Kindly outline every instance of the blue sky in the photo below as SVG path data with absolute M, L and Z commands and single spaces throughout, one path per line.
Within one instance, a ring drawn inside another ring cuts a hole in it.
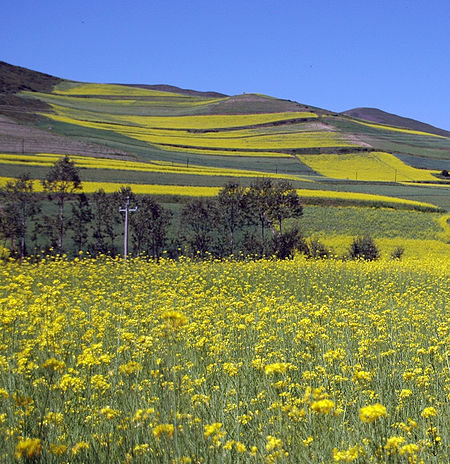
M 374 107 L 432 124 L 450 131 L 450 0 L 286 0 L 255 0 L 125 1 L 3 0 L 0 16 L 0 60 L 70 79 L 91 82 L 170 84 L 198 90 L 213 90 L 229 94 L 257 92 L 337 111 L 363 106 Z

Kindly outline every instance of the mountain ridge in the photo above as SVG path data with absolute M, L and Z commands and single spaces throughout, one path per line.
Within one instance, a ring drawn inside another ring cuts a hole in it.
M 423 122 L 410 118 L 405 117 L 376 108 L 366 107 L 358 107 L 340 113 L 340 114 L 350 116 L 354 118 L 361 119 L 387 125 L 414 130 L 426 132 L 446 137 L 450 137 L 450 131 L 445 130 Z
M 0 95 L 2 95 L 2 103 L 0 107 L 0 113 L 2 113 L 2 106 L 6 105 L 24 109 L 29 105 L 30 100 L 14 94 L 24 91 L 39 92 L 47 93 L 51 92 L 54 86 L 62 82 L 76 82 L 38 71 L 0 61 Z M 268 98 L 272 98 L 278 102 L 282 103 L 281 111 L 304 110 L 313 108 L 331 114 L 338 114 L 381 124 L 392 125 L 396 127 L 426 132 L 450 138 L 450 131 L 436 127 L 430 124 L 410 118 L 397 115 L 377 108 L 361 107 L 350 109 L 340 113 L 335 112 L 290 100 L 264 96 Z M 139 84 L 121 83 L 116 85 L 176 93 L 183 95 L 207 98 L 228 98 L 241 102 L 245 105 L 245 100 L 249 100 L 248 96 L 258 96 L 252 93 L 231 96 L 215 91 L 202 91 L 183 88 L 168 84 Z M 255 112 L 273 111 L 268 104 Z M 226 103 L 223 110 L 225 114 L 229 114 Z M 42 111 L 49 108 L 45 106 L 41 106 Z M 11 108 L 6 112 L 11 113 Z M 236 110 L 239 115 L 241 110 Z

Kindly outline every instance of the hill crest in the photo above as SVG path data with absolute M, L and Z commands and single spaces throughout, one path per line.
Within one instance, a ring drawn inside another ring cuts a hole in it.
M 413 130 L 420 131 L 443 136 L 446 137 L 450 137 L 450 132 L 411 118 L 404 117 L 375 108 L 363 107 L 359 107 L 342 112 L 341 114 L 355 118 L 382 124 Z

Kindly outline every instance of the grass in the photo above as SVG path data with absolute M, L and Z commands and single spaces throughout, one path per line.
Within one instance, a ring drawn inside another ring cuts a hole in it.
M 441 213 L 434 213 L 378 208 L 348 207 L 304 206 L 304 214 L 300 221 L 303 232 L 307 235 L 319 235 L 323 237 L 340 234 L 347 235 L 370 235 L 374 238 L 400 238 L 426 240 L 424 239 L 438 239 L 438 235 L 445 230 L 445 220 L 448 216 Z
M 59 259 L 33 264 L 3 263 L 0 279 L 2 353 L 0 357 L 0 456 L 3 463 L 40 459 L 44 462 L 213 462 L 234 463 L 317 462 L 415 462 L 440 463 L 449 461 L 449 377 L 446 352 L 449 342 L 448 321 L 443 317 L 448 299 L 448 258 L 411 260 L 371 262 L 324 260 L 218 262 L 162 261 L 159 265 L 140 258 L 124 262 L 105 258 L 69 261 Z

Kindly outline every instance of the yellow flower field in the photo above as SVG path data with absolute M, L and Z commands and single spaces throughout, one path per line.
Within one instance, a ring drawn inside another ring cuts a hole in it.
M 92 193 L 102 188 L 107 193 L 112 193 L 118 191 L 122 187 L 130 187 L 134 193 L 138 194 L 159 195 L 175 195 L 199 197 L 212 197 L 216 196 L 222 187 L 195 186 L 183 185 L 143 184 L 122 183 L 108 182 L 95 182 L 83 181 L 82 186 L 84 193 Z M 296 189 L 297 193 L 302 197 L 310 199 L 323 199 L 351 201 L 358 202 L 365 202 L 372 205 L 395 206 L 405 206 L 413 208 L 417 207 L 438 210 L 439 208 L 434 205 L 429 203 L 403 199 L 394 197 L 372 194 L 353 192 L 342 192 L 322 190 L 302 189 Z M 35 179 L 34 184 L 34 190 L 39 192 L 43 191 L 41 182 Z M 0 187 L 15 178 L 5 177 L 0 177 Z
M 299 159 L 317 172 L 327 177 L 342 179 L 348 179 L 366 181 L 386 181 L 390 182 L 413 181 L 436 181 L 436 177 L 431 174 L 439 172 L 429 170 L 419 169 L 409 166 L 390 153 L 379 152 L 357 153 L 344 154 L 310 155 L 299 155 Z
M 337 133 L 321 131 L 297 132 L 286 132 L 280 131 L 269 134 L 262 134 L 255 130 L 250 129 L 234 130 L 223 132 L 194 133 L 182 130 L 176 131 L 165 129 L 150 129 L 142 127 L 121 124 L 86 121 L 56 114 L 41 114 L 51 120 L 69 123 L 85 127 L 112 131 L 129 137 L 156 145 L 165 146 L 169 145 L 180 146 L 187 148 L 199 148 L 203 147 L 235 149 L 260 149 L 265 150 L 322 147 L 350 147 L 356 145 Z
M 352 122 L 369 127 L 385 130 L 404 133 L 409 134 L 421 135 L 433 137 L 444 138 L 445 140 L 445 137 L 443 136 L 426 132 L 409 129 L 405 129 L 386 125 L 382 124 L 370 123 L 356 120 L 352 120 Z
M 183 174 L 213 176 L 240 177 L 254 177 L 265 176 L 273 178 L 292 180 L 302 180 L 308 182 L 313 182 L 312 180 L 301 176 L 270 173 L 264 173 L 260 171 L 255 171 L 232 169 L 217 168 L 192 164 L 188 166 L 184 163 L 170 163 L 159 161 L 155 162 L 151 161 L 146 163 L 142 162 L 116 159 L 82 156 L 75 155 L 70 157 L 77 167 L 81 168 L 121 170 L 170 174 Z M 64 155 L 42 153 L 34 155 L 0 154 L 0 164 L 40 166 L 51 166 L 59 159 L 64 157 Z
M 96 95 L 119 96 L 146 96 L 153 97 L 151 96 L 160 97 L 178 97 L 181 95 L 170 92 L 160 91 L 130 86 L 113 84 L 104 84 L 89 83 L 85 84 L 82 84 L 63 89 L 57 87 L 54 91 L 55 94 L 68 95 Z
M 448 257 L 378 261 L 373 262 L 295 259 L 291 261 L 194 262 L 189 260 L 152 262 L 140 257 L 124 263 L 120 258 L 80 259 L 72 261 L 51 257 L 39 263 L 4 261 L 0 275 L 0 461 L 5 463 L 22 462 L 82 463 L 86 462 L 237 463 L 345 462 L 366 463 L 447 463 L 450 459 L 450 374 L 448 366 L 450 335 L 448 304 L 450 294 Z

